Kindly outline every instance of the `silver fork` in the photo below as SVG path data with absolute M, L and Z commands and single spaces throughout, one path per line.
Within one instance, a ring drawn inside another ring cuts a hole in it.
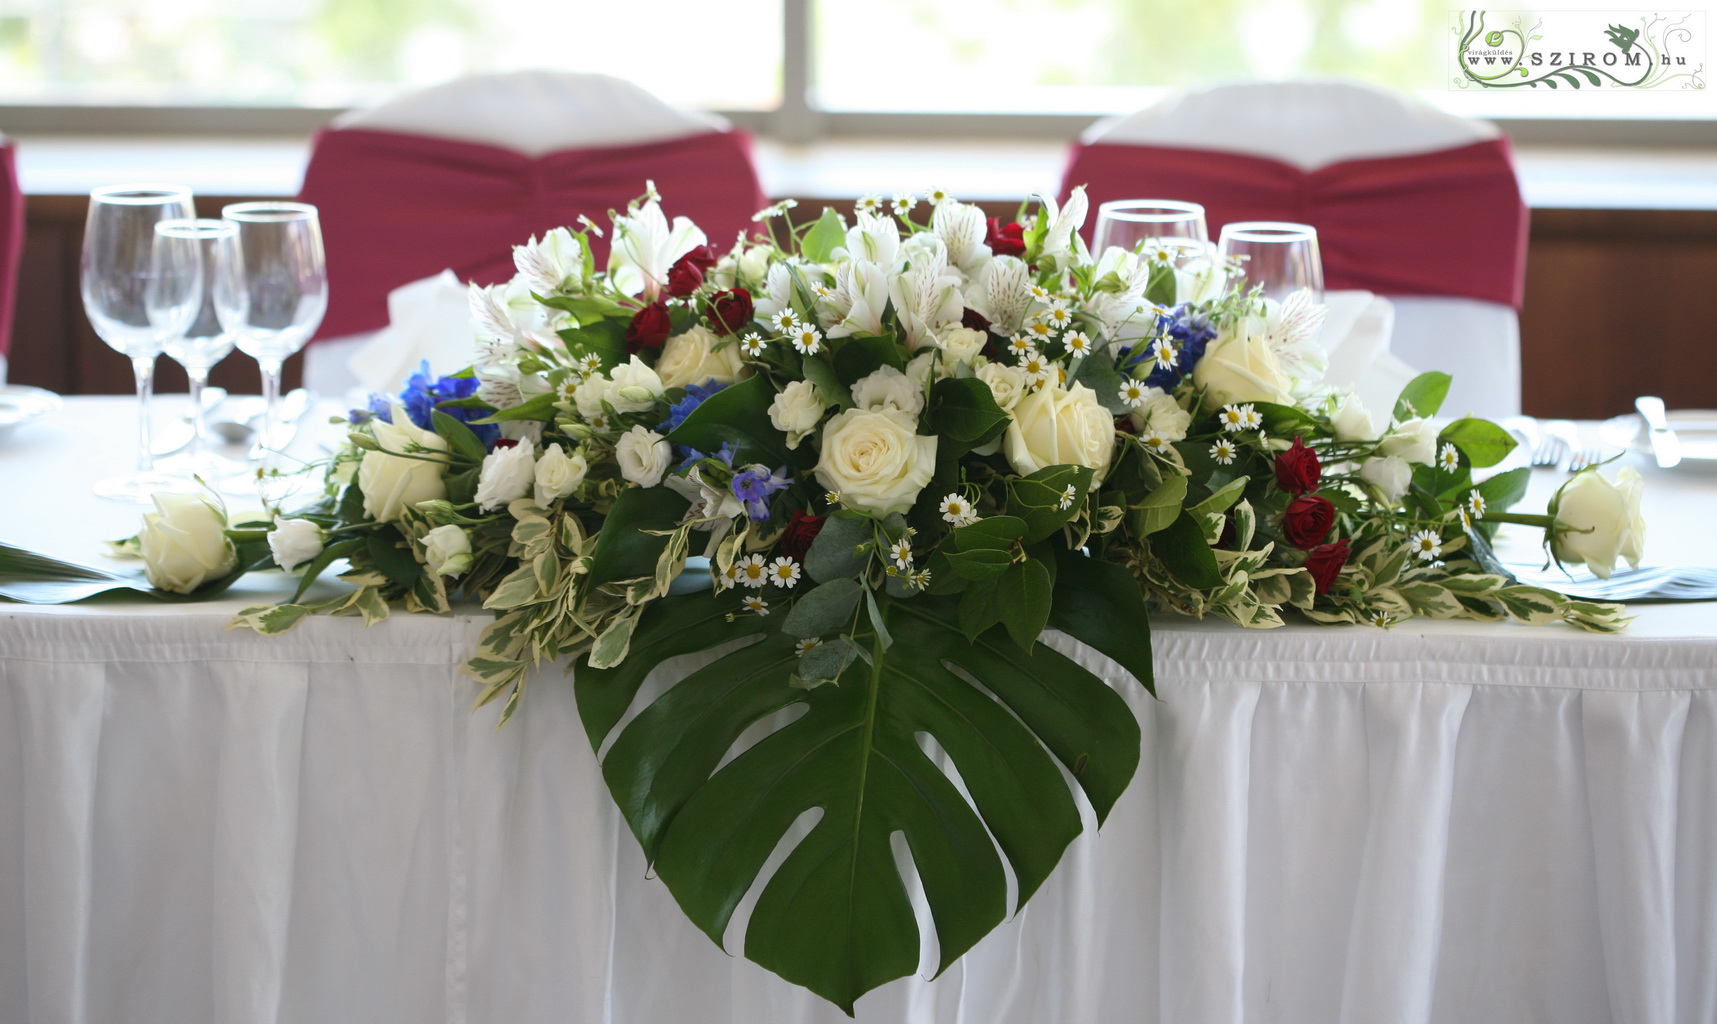
M 1598 445 L 1586 442 L 1582 437 L 1577 425 L 1568 420 L 1553 420 L 1543 423 L 1543 430 L 1546 436 L 1558 438 L 1565 447 L 1565 458 L 1556 460 L 1557 464 L 1565 463 L 1564 467 L 1569 473 L 1577 472 L 1604 461 L 1604 452 Z

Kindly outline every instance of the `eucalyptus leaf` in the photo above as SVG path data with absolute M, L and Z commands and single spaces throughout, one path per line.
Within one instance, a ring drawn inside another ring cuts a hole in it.
M 822 637 L 843 629 L 849 625 L 864 587 L 855 579 L 843 577 L 830 580 L 815 587 L 797 598 L 782 624 L 782 631 L 791 636 L 802 638 Z
M 859 548 L 873 542 L 873 525 L 869 518 L 856 514 L 834 514 L 829 516 L 808 551 L 804 563 L 804 569 L 812 578 L 820 582 L 859 575 L 869 562 L 871 552 Z

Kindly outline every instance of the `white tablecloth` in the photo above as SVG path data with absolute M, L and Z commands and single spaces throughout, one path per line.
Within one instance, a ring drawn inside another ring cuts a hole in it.
M 1095 657 L 1141 718 L 1146 748 L 1139 774 L 1101 833 L 1082 836 L 1030 905 L 938 980 L 902 979 L 859 1000 L 858 1019 L 871 1024 L 1044 1024 L 1439 1021 L 1678 1022 L 1717 1020 L 1717 604 L 1645 606 L 1630 633 L 1606 639 L 1553 628 L 1411 622 L 1388 631 L 1294 626 L 1264 633 L 1164 617 L 1153 621 L 1160 703 Z M 611 806 L 561 672 L 533 679 L 520 717 L 497 732 L 492 709 L 470 714 L 473 685 L 455 674 L 484 616 L 401 616 L 368 631 L 354 619 L 315 619 L 280 639 L 221 629 L 229 613 L 284 583 L 262 576 L 233 598 L 206 605 L 0 606 L 0 1020 L 10 1024 L 325 1022 L 489 1024 L 835 1024 L 841 1012 L 711 943 L 683 918 Z M 131 532 L 135 514 L 86 497 L 89 480 L 127 467 L 124 401 L 74 399 L 61 414 L 0 441 L 0 540 L 92 561 L 98 540 Z M 1717 477 L 1648 472 L 1651 561 L 1717 561 L 1707 515 Z

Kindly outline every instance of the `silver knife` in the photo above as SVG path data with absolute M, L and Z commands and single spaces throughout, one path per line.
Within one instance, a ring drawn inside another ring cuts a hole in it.
M 1664 404 L 1661 398 L 1653 396 L 1642 396 L 1636 399 L 1636 408 L 1649 429 L 1648 438 L 1658 467 L 1666 469 L 1676 466 L 1682 459 L 1680 440 L 1668 423 Z

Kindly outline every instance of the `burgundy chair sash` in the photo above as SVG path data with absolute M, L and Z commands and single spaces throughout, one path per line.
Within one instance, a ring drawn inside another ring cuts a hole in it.
M 26 229 L 24 197 L 18 181 L 13 147 L 0 145 L 0 358 L 8 355 L 17 290 L 17 281 Z
M 750 138 L 740 133 L 714 132 L 649 144 L 565 150 L 535 158 L 495 146 L 400 133 L 352 129 L 321 131 L 315 139 L 300 198 L 319 207 L 330 279 L 329 306 L 318 337 L 345 336 L 384 327 L 388 321 L 386 295 L 394 288 L 451 267 L 462 279 L 490 285 L 513 277 L 512 247 L 585 215 L 607 227 L 606 213 L 643 194 L 646 178 L 656 181 L 667 216 L 691 216 L 720 251 L 753 225 L 750 218 L 766 202 L 750 156 Z M 606 259 L 606 240 L 595 240 L 599 265 Z
M 1469 297 L 1519 308 L 1523 292 L 1528 216 L 1514 173 L 1508 140 L 1500 138 L 1458 147 L 1402 156 L 1343 161 L 1309 172 L 1278 160 L 1238 153 L 1182 148 L 1101 143 L 1075 146 L 1063 178 L 1062 195 L 1083 182 L 1094 209 L 1102 201 L 1131 198 L 1169 198 L 1203 203 L 1213 240 L 1222 224 L 1247 220 L 1280 220 L 1311 224 L 1317 228 L 1327 288 L 1367 290 L 1383 294 Z

